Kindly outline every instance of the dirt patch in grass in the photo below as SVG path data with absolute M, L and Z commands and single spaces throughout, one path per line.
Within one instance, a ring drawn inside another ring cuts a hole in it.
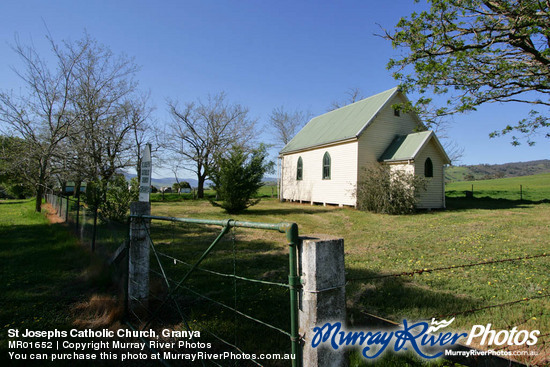
M 46 217 L 50 223 L 62 223 L 64 222 L 62 218 L 58 216 L 56 211 L 49 203 L 46 203 L 42 204 L 42 209 L 45 210 Z

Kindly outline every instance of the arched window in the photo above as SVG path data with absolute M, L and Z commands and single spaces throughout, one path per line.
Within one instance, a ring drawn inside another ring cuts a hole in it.
M 427 158 L 424 165 L 424 169 L 425 177 L 433 177 L 433 164 L 431 158 Z
M 301 157 L 299 157 L 298 160 L 297 165 L 296 180 L 302 180 L 303 178 L 303 161 Z
M 327 152 L 325 152 L 323 159 L 323 173 L 322 178 L 325 179 L 330 179 L 331 177 L 331 158 L 329 153 Z

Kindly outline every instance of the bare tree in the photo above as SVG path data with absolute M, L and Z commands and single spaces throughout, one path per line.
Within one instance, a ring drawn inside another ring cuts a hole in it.
M 249 117 L 249 109 L 239 104 L 229 104 L 226 100 L 226 96 L 223 92 L 210 97 L 204 102 L 200 100 L 196 103 L 190 102 L 181 107 L 174 101 L 169 101 L 168 106 L 172 117 L 172 121 L 168 129 L 167 146 L 172 155 L 171 159 L 181 160 L 186 164 L 184 168 L 196 173 L 198 182 L 197 195 L 200 199 L 204 197 L 204 185 L 209 173 L 209 168 L 213 165 L 215 158 L 225 153 L 234 145 L 246 146 L 253 140 L 255 121 Z
M 131 119 L 133 152 L 135 159 L 135 168 L 137 173 L 137 177 L 141 177 L 141 166 L 142 152 L 146 144 L 149 143 L 155 142 L 152 148 L 152 153 L 157 151 L 161 148 L 159 143 L 160 137 L 153 125 L 151 121 L 151 116 L 154 109 L 149 104 L 149 95 L 141 95 L 139 98 L 134 100 L 130 107 L 129 114 L 130 121 Z
M 59 47 L 52 39 L 48 38 L 52 52 L 57 63 L 55 69 L 50 69 L 45 60 L 39 55 L 34 47 L 21 45 L 17 39 L 13 49 L 20 58 L 22 63 L 22 70 L 13 69 L 24 83 L 27 94 L 21 95 L 5 92 L 0 93 L 0 120 L 3 124 L 3 133 L 7 135 L 14 135 L 23 138 L 28 147 L 28 153 L 24 160 L 31 171 L 26 173 L 25 178 L 35 187 L 36 197 L 35 210 L 41 212 L 41 202 L 46 184 L 51 176 L 52 160 L 61 142 L 66 138 L 75 122 L 75 117 L 70 110 L 70 98 L 75 79 L 75 67 L 81 60 L 88 47 L 87 43 L 82 43 L 69 54 Z
M 98 182 L 103 189 L 118 170 L 137 164 L 136 155 L 140 155 L 140 147 L 146 143 L 145 138 L 146 125 L 151 113 L 147 97 L 138 95 L 135 75 L 139 69 L 132 59 L 122 55 L 117 56 L 107 47 L 85 35 L 83 39 L 73 44 L 66 44 L 67 49 L 73 54 L 83 44 L 88 44 L 86 52 L 76 65 L 75 86 L 71 99 L 72 110 L 78 120 L 70 137 L 72 150 L 75 158 L 72 170 L 79 178 Z
M 339 101 L 333 101 L 327 110 L 327 111 L 331 111 L 345 106 L 352 103 L 356 102 L 364 98 L 365 98 L 362 93 L 360 89 L 361 88 L 355 87 L 353 88 L 349 88 L 347 92 L 346 93 L 347 97 L 343 100 Z
M 283 105 L 274 109 L 273 110 L 270 117 L 270 124 L 275 136 L 278 145 L 285 146 L 307 122 L 311 114 L 298 110 L 291 112 L 285 111 Z

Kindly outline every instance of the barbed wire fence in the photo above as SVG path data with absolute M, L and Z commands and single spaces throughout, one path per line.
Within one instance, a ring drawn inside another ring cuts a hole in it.
M 535 345 L 530 346 L 525 344 L 520 346 L 506 344 L 491 347 L 474 344 L 477 349 L 491 349 L 495 351 L 509 351 L 512 359 L 520 362 L 538 366 L 546 366 L 550 361 L 550 301 L 550 290 L 532 292 L 527 296 L 503 302 L 492 303 L 486 299 L 478 301 L 479 305 L 469 308 L 458 309 L 438 314 L 429 314 L 430 308 L 426 305 L 426 310 L 417 311 L 423 315 L 422 320 L 429 322 L 433 319 L 439 320 L 460 316 L 469 318 L 458 325 L 467 329 L 476 324 L 498 324 L 511 330 L 514 326 L 519 330 L 523 328 L 541 331 L 537 337 L 538 341 Z M 351 287 L 357 285 L 372 286 L 377 282 L 391 282 L 398 279 L 404 282 L 413 282 L 418 281 L 420 277 L 435 273 L 440 273 L 457 277 L 456 271 L 474 268 L 507 263 L 525 263 L 539 260 L 548 263 L 549 253 L 543 252 L 537 254 L 518 257 L 489 260 L 471 263 L 428 268 L 423 268 L 400 272 L 362 276 L 348 276 L 346 286 Z M 527 314 L 527 316 L 517 320 L 509 320 L 510 312 L 520 315 Z M 365 310 L 365 315 L 384 322 L 387 321 Z M 519 307 L 526 307 L 522 312 L 517 312 Z M 539 310 L 533 313 L 532 308 Z M 348 272 L 354 274 L 353 269 Z M 451 270 L 454 274 L 448 274 Z M 497 298 L 497 294 L 491 297 Z

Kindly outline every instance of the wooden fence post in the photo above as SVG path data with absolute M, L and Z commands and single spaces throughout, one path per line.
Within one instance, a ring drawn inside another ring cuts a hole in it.
M 79 224 L 80 206 L 80 195 L 78 195 L 77 198 L 77 208 L 76 217 L 75 232 L 78 233 L 79 229 Z
M 93 220 L 92 234 L 91 247 L 91 251 L 94 252 L 95 252 L 95 247 L 97 231 L 97 226 L 98 210 L 97 206 L 95 206 L 93 211 L 94 215 Z
M 149 291 L 149 262 L 150 244 L 149 233 L 150 220 L 139 218 L 131 218 L 130 223 L 130 239 L 128 257 L 128 306 L 134 313 L 138 313 L 147 308 Z M 130 208 L 131 215 L 150 215 L 151 202 L 132 202 Z
M 69 206 L 70 202 L 69 200 L 69 196 L 66 196 L 66 200 L 65 213 L 65 222 L 68 223 L 69 219 Z
M 304 337 L 304 345 L 302 353 L 303 361 L 302 366 L 333 367 L 341 367 L 349 365 L 343 348 L 335 350 L 323 344 L 315 348 L 311 346 L 313 334 L 313 328 L 317 326 L 321 327 L 324 323 L 339 321 L 345 325 L 346 319 L 345 284 L 344 239 L 327 236 L 317 237 L 303 237 L 299 249 L 299 271 L 303 285 L 299 300 L 300 307 L 299 318 L 300 335 Z
M 522 185 L 520 185 L 520 201 L 524 200 L 523 199 L 523 192 Z

